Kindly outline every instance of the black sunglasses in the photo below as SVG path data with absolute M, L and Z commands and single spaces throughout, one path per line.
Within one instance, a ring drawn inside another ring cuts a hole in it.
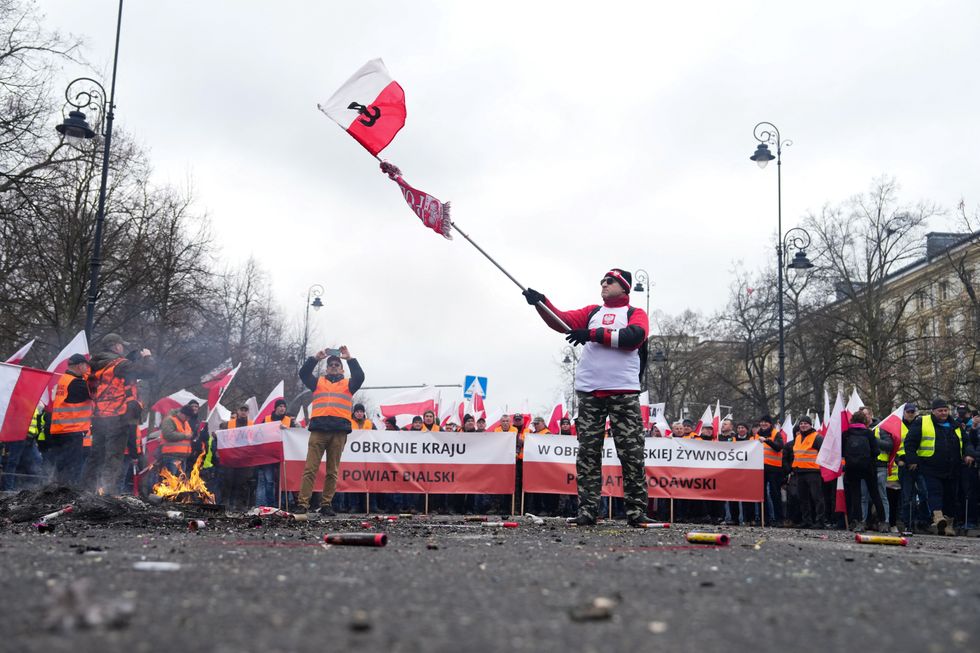
M 604 277 L 600 280 L 600 285 L 603 284 L 611 285 L 617 283 L 617 281 L 615 278 L 608 276 Z

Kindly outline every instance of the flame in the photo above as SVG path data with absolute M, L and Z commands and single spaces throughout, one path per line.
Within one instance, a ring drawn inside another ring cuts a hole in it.
M 160 496 L 171 501 L 183 503 L 192 503 L 196 501 L 215 505 L 215 495 L 209 491 L 201 477 L 200 472 L 206 453 L 201 453 L 194 464 L 189 478 L 185 475 L 178 461 L 179 476 L 172 474 L 168 469 L 161 469 L 160 473 L 161 479 L 153 488 L 153 494 Z

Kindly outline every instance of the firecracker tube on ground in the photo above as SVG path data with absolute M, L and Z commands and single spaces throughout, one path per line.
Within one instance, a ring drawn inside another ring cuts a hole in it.
M 700 544 L 708 544 L 720 546 L 727 546 L 731 540 L 727 534 L 719 533 L 690 532 L 686 534 L 686 540 L 691 543 Z
M 855 540 L 857 543 L 866 544 L 890 545 L 899 546 L 907 546 L 909 540 L 905 537 L 890 535 L 873 535 L 855 534 Z
M 355 546 L 384 547 L 387 543 L 387 535 L 384 533 L 332 533 L 324 535 L 323 539 L 325 543 L 333 545 Z

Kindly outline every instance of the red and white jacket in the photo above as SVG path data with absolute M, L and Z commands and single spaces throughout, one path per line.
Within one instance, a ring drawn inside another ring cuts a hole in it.
M 572 329 L 589 329 L 590 340 L 586 343 L 576 371 L 575 387 L 577 391 L 602 394 L 622 392 L 640 392 L 640 361 L 639 350 L 644 344 L 649 328 L 648 315 L 641 309 L 629 306 L 629 295 L 622 295 L 599 305 L 590 305 L 580 309 L 569 311 L 558 310 L 550 301 L 544 300 L 548 307 Z M 548 325 L 560 332 L 565 331 L 545 313 L 540 312 Z

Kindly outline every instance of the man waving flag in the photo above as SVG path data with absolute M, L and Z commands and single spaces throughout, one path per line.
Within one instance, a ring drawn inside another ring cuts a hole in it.
M 337 91 L 325 103 L 317 105 L 319 109 L 343 128 L 364 147 L 376 157 L 392 140 L 405 124 L 406 114 L 405 96 L 402 87 L 391 78 L 381 58 L 366 63 Z

